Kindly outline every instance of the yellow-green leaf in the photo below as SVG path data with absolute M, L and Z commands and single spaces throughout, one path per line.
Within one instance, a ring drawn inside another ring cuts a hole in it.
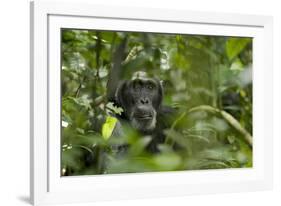
M 231 37 L 233 38 L 229 38 L 226 43 L 226 52 L 229 59 L 230 60 L 231 60 L 237 56 L 248 44 L 249 43 L 251 42 L 251 38 Z
M 102 127 L 102 134 L 103 138 L 107 140 L 108 139 L 110 138 L 117 122 L 117 119 L 114 117 L 108 116 L 106 119 L 106 120 Z

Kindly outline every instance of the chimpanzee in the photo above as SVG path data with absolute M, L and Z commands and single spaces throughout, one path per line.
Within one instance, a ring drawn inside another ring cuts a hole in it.
M 162 105 L 163 93 L 163 89 L 162 84 L 160 80 L 156 78 L 152 78 L 148 77 L 147 73 L 141 71 L 134 73 L 134 74 L 131 80 L 121 81 L 118 86 L 115 93 L 115 104 L 120 107 L 122 107 L 124 111 L 119 117 L 122 121 L 127 121 L 131 126 L 144 135 L 152 135 L 152 140 L 148 146 L 147 150 L 154 153 L 158 151 L 157 145 L 164 142 L 165 138 L 163 131 L 164 129 L 169 127 L 170 122 L 174 112 L 172 108 Z
M 147 136 L 151 136 L 151 140 L 145 149 L 147 152 L 154 153 L 158 153 L 159 151 L 158 145 L 165 142 L 164 130 L 171 126 L 175 112 L 172 108 L 162 105 L 163 93 L 163 87 L 161 82 L 159 79 L 150 77 L 144 72 L 136 72 L 130 80 L 116 80 L 117 86 L 114 87 L 113 95 L 108 97 L 108 101 L 112 101 L 117 107 L 122 107 L 123 111 L 121 115 L 116 116 L 119 120 L 114 129 L 116 134 L 110 138 L 118 138 L 118 135 L 123 135 L 122 128 L 125 123 L 136 129 L 141 135 Z M 93 168 L 98 173 L 104 173 L 107 169 L 107 159 L 106 154 L 101 147 L 96 146 L 92 148 L 92 152 L 85 150 L 81 155 L 81 162 L 85 163 L 85 168 Z M 111 145 L 112 150 L 116 153 L 116 155 L 121 157 L 128 151 L 128 144 L 118 144 L 116 145 Z M 67 169 L 64 175 L 73 175 L 73 171 L 71 169 Z M 98 168 L 94 166 L 99 165 Z M 76 171 L 78 174 L 80 171 Z

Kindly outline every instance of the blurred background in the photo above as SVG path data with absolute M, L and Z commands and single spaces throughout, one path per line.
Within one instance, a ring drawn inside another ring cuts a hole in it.
M 62 175 L 81 175 L 157 171 L 168 171 L 252 167 L 252 39 L 243 37 L 206 36 L 194 35 L 144 33 L 77 30 L 64 29 L 62 33 L 62 153 Z M 164 97 L 163 104 L 175 109 L 178 115 L 174 119 L 171 128 L 164 131 L 168 140 L 163 144 L 159 146 L 160 152 L 156 154 L 146 153 L 145 146 L 151 141 L 151 137 L 142 137 L 129 128 L 124 128 L 125 132 L 122 138 L 114 138 L 113 132 L 116 126 L 109 118 L 112 113 L 119 114 L 121 109 L 116 107 L 107 98 L 112 89 L 107 83 L 117 69 L 123 79 L 129 79 L 133 73 L 140 70 L 158 78 L 163 81 L 164 91 Z M 129 150 L 121 154 L 113 147 L 117 144 L 130 144 Z M 174 144 L 180 145 L 181 150 L 172 149 Z

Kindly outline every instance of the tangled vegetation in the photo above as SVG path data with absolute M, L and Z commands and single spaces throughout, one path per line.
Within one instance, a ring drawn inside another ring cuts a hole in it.
M 64 29 L 61 36 L 62 44 L 62 71 L 61 75 L 62 87 L 62 145 L 62 160 L 61 165 L 62 175 L 79 175 L 157 171 L 168 171 L 252 167 L 252 39 L 243 37 L 205 36 L 193 35 L 98 31 Z M 143 137 L 131 128 L 124 126 L 124 134 L 119 138 L 114 138 L 114 131 L 119 125 L 114 115 L 122 112 L 122 108 L 116 107 L 112 102 L 108 101 L 108 80 L 113 68 L 117 64 L 121 65 L 122 78 L 127 79 L 136 71 L 144 71 L 152 76 L 156 76 L 163 81 L 164 93 L 163 104 L 175 108 L 178 114 L 175 118 L 170 128 L 165 130 L 166 140 L 164 144 L 159 145 L 160 152 L 156 154 L 151 154 L 144 149 L 151 140 L 150 136 Z M 127 143 L 129 147 L 125 152 L 116 151 L 114 145 Z M 174 144 L 180 145 L 180 150 L 173 149 Z

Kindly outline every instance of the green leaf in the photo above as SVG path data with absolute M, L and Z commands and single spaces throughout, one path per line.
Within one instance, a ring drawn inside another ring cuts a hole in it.
M 233 37 L 234 38 L 229 38 L 227 42 L 226 43 L 226 52 L 229 59 L 230 60 L 232 60 L 234 58 L 243 51 L 243 50 L 247 45 L 247 44 L 251 42 L 251 39 L 249 38 Z
M 235 71 L 242 71 L 244 68 L 244 66 L 238 57 L 231 65 L 230 68 L 230 70 Z
M 167 154 L 162 154 L 158 155 L 153 158 L 154 164 L 156 164 L 157 168 L 163 171 L 164 170 L 175 170 L 180 167 L 181 163 L 181 159 L 179 155 L 172 153 L 165 153 Z
M 102 126 L 102 134 L 103 138 L 107 140 L 108 139 L 110 138 L 117 122 L 117 119 L 115 117 L 107 116 L 105 123 Z
M 110 110 L 111 111 L 112 111 L 116 114 L 122 115 L 121 114 L 123 111 L 124 110 L 120 107 L 114 106 L 113 102 L 108 102 L 106 106 L 106 108 Z
M 141 154 L 144 150 L 147 145 L 151 142 L 151 138 L 150 136 L 146 136 L 141 138 L 140 138 L 133 144 L 132 145 L 130 149 L 130 154 L 133 156 Z
M 235 141 L 235 136 L 231 135 L 229 135 L 228 134 L 227 139 L 230 144 L 233 144 Z

